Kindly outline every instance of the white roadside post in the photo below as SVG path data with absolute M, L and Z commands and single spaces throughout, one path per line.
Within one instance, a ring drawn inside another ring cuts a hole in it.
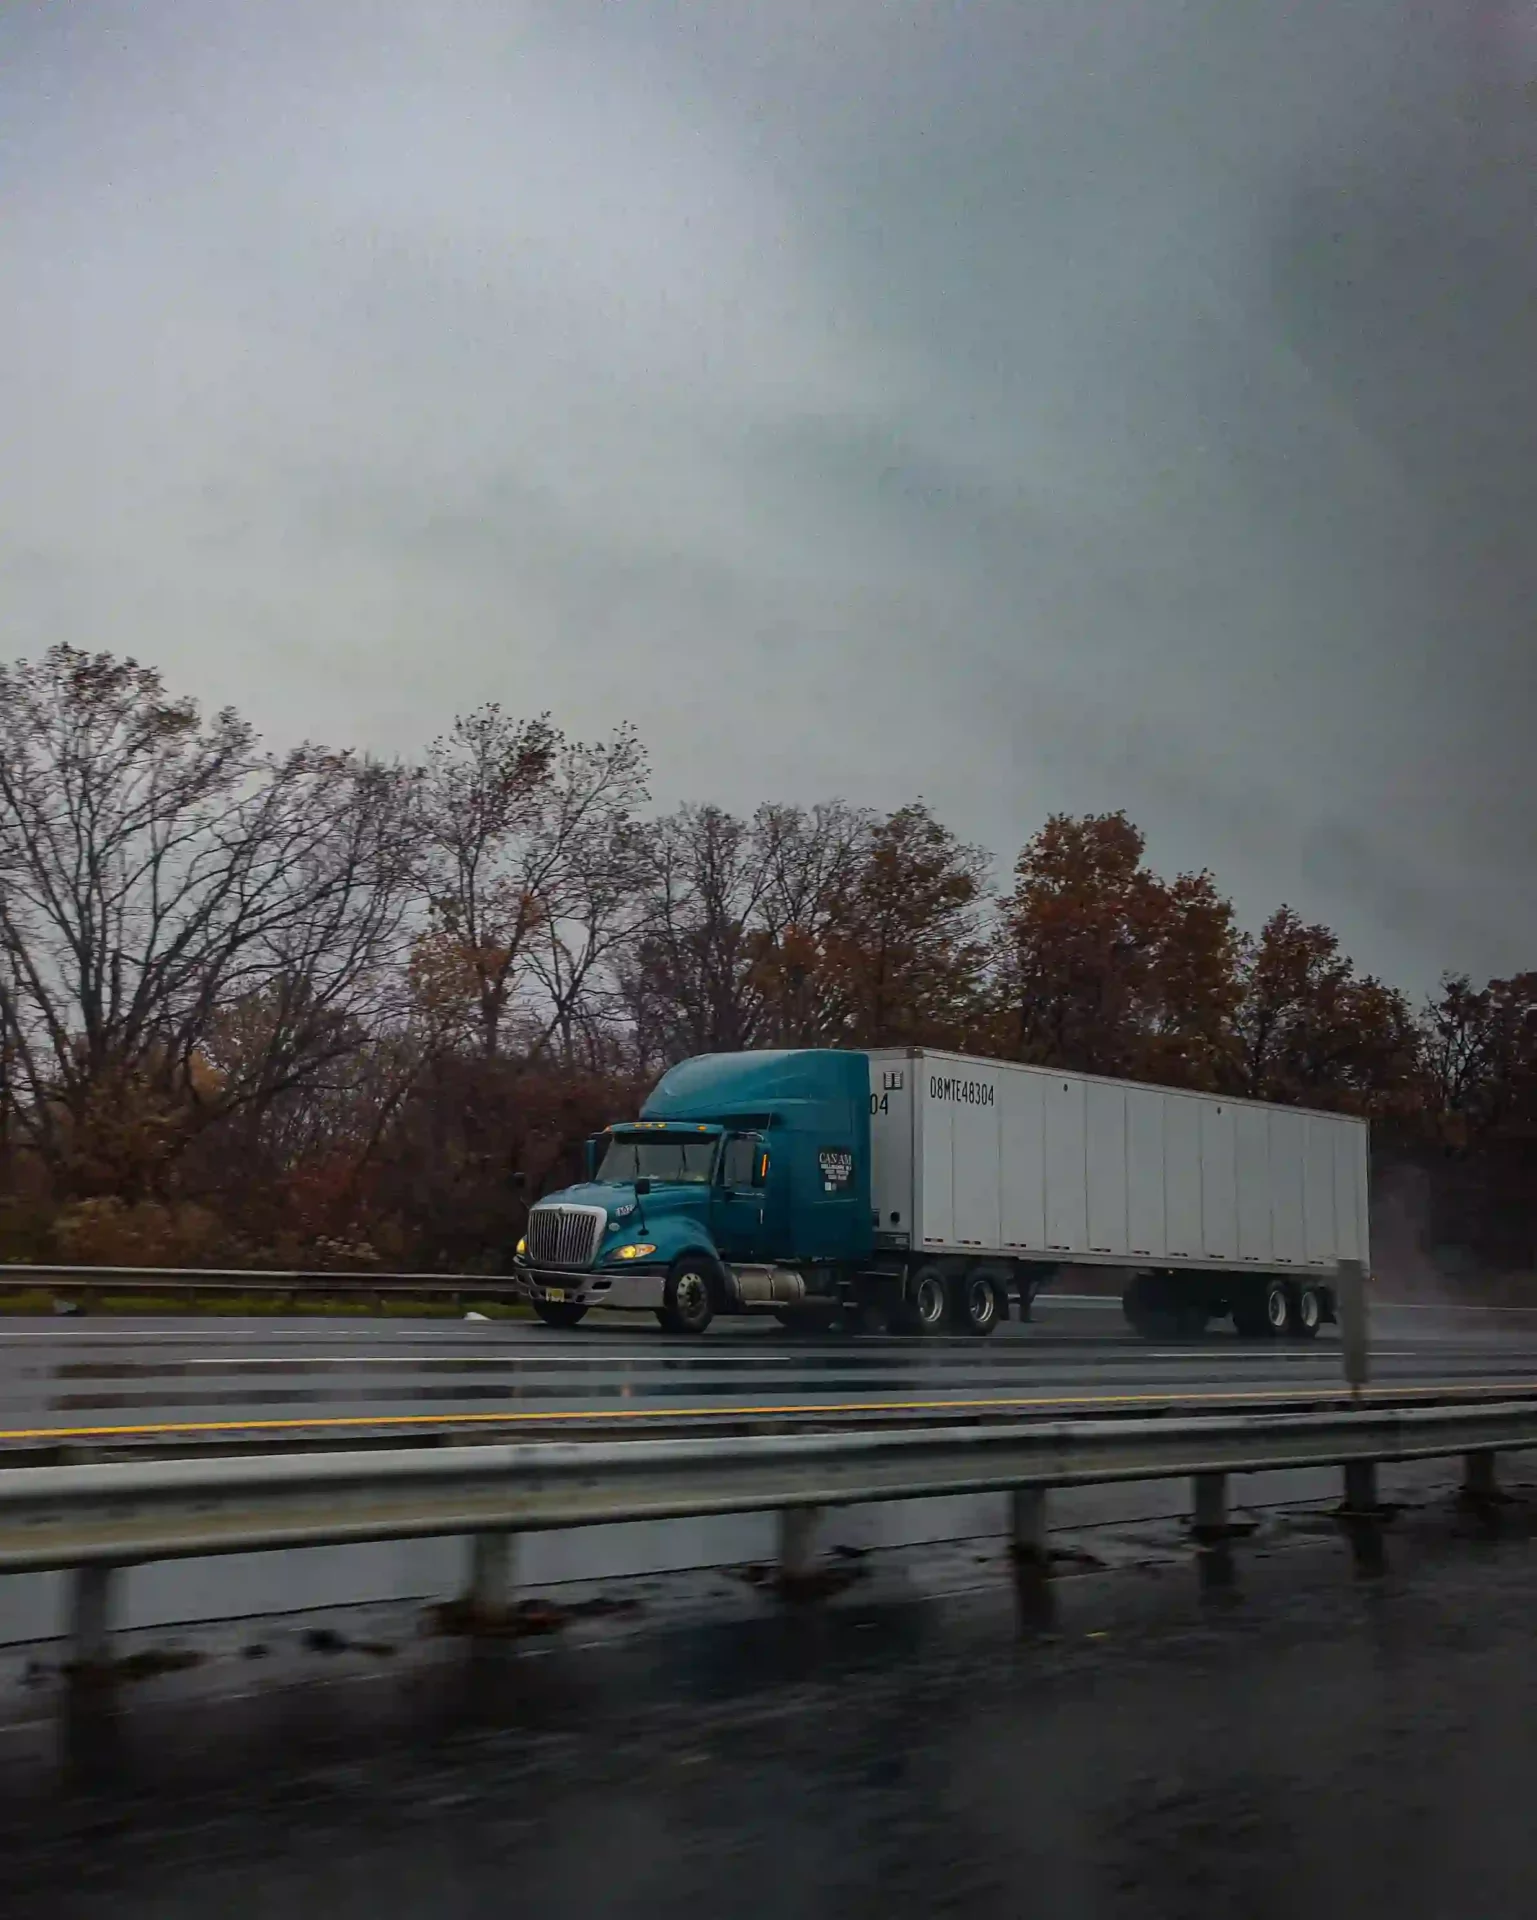
M 1345 1378 L 1356 1398 L 1367 1383 L 1369 1370 L 1367 1309 L 1364 1265 L 1358 1260 L 1343 1260 L 1338 1263 L 1336 1285 L 1336 1307 L 1341 1330 Z
M 1368 1319 L 1364 1263 L 1350 1258 L 1337 1263 L 1336 1308 L 1341 1330 L 1345 1376 L 1353 1398 L 1359 1402 L 1369 1374 Z M 1350 1531 L 1358 1567 L 1365 1573 L 1381 1572 L 1383 1564 L 1376 1461 L 1358 1460 L 1345 1462 L 1343 1516 Z

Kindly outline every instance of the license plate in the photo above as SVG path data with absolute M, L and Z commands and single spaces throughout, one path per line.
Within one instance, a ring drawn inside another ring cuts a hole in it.
M 566 1289 L 558 1287 L 545 1287 L 544 1296 L 547 1301 L 560 1303 L 566 1301 Z

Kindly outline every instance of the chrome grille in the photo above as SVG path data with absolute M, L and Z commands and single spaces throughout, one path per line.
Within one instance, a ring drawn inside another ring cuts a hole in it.
M 607 1218 L 605 1209 L 592 1207 L 552 1206 L 532 1208 L 529 1217 L 527 1235 L 529 1259 L 532 1265 L 574 1269 L 590 1267 L 595 1258 Z

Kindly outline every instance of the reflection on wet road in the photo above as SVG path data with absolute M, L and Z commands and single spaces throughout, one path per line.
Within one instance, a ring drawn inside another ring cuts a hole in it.
M 0 1906 L 9 1920 L 261 1920 L 321 1913 L 335 1920 L 475 1920 L 508 1912 L 630 1920 L 680 1912 L 748 1920 L 1018 1920 L 1215 1920 L 1390 1915 L 1396 1920 L 1498 1920 L 1537 1910 L 1537 1857 L 1529 1817 L 1537 1684 L 1530 1646 L 1537 1577 L 1529 1519 L 1493 1545 L 1461 1535 L 1450 1503 L 1400 1524 L 1393 1581 L 1364 1592 L 1327 1536 L 1246 1556 L 1241 1600 L 1203 1604 L 1192 1571 L 1164 1557 L 1064 1578 L 1053 1632 L 1020 1632 L 1001 1576 L 930 1603 L 878 1571 L 824 1609 L 788 1614 L 712 1586 L 698 1603 L 606 1640 L 602 1621 L 521 1646 L 375 1640 L 384 1620 L 285 1654 L 268 1626 L 240 1629 L 284 1682 L 215 1703 L 191 1673 L 145 1689 L 61 1795 L 52 1783 L 47 1740 L 23 1727 L 0 1751 Z
M 717 1326 L 701 1341 L 670 1339 L 648 1321 L 561 1333 L 522 1323 L 289 1322 L 218 1320 L 12 1322 L 0 1328 L 0 1439 L 14 1445 L 44 1437 L 243 1431 L 270 1434 L 499 1424 L 578 1427 L 584 1422 L 705 1421 L 722 1416 L 993 1414 L 1136 1408 L 1157 1403 L 1268 1402 L 1291 1395 L 1332 1393 L 1342 1384 L 1339 1348 L 1330 1336 L 1310 1345 L 1243 1343 L 1220 1331 L 1189 1345 L 1151 1346 L 1129 1335 L 1118 1312 L 1100 1300 L 1041 1302 L 1034 1324 L 1008 1326 L 990 1341 L 794 1336 L 762 1323 Z M 1412 1392 L 1447 1386 L 1537 1386 L 1537 1317 L 1388 1308 L 1376 1318 L 1373 1380 L 1383 1391 Z

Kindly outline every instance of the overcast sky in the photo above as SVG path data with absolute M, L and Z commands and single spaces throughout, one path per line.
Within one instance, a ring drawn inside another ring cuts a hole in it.
M 1336 925 L 1361 962 L 1421 989 L 1446 965 L 1483 974 L 1537 964 L 1537 809 L 1533 809 L 1537 456 L 1537 9 L 1527 0 L 1299 0 L 1254 8 L 1222 0 L 700 0 L 700 4 L 214 0 L 9 0 L 0 25 L 0 653 L 34 654 L 56 639 L 138 655 L 208 702 L 234 702 L 280 744 L 300 735 L 406 753 L 484 699 L 592 734 L 633 719 L 653 750 L 657 799 L 902 801 L 915 793 L 1006 864 L 1047 811 L 1127 808 L 1161 869 L 1210 865 L 1252 922 L 1282 898 Z

